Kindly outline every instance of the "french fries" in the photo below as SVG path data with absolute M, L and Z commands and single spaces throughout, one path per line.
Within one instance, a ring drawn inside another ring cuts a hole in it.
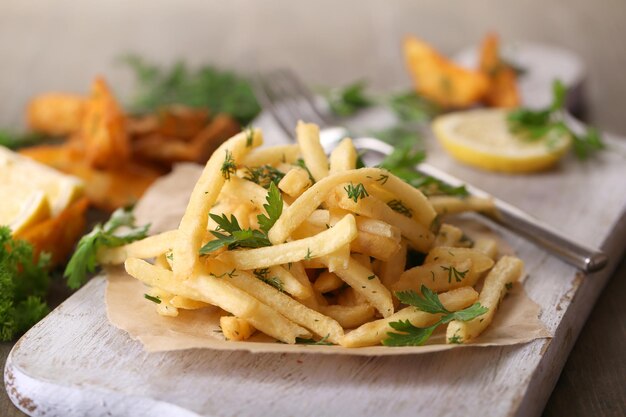
M 98 261 L 109 264 L 124 263 L 128 273 L 151 287 L 150 293 L 160 301 L 156 307 L 157 314 L 176 317 L 180 309 L 193 310 L 214 305 L 232 314 L 219 319 L 223 334 L 229 341 L 246 341 L 256 330 L 286 343 L 295 343 L 300 340 L 351 347 L 377 345 L 402 336 L 401 326 L 432 327 L 449 323 L 448 331 L 455 331 L 455 342 L 474 339 L 485 327 L 472 321 L 456 323 L 459 317 L 492 317 L 503 286 L 517 278 L 516 258 L 504 258 L 493 268 L 497 250 L 489 239 L 477 240 L 476 248 L 470 248 L 461 229 L 443 224 L 436 237 L 430 229 L 437 213 L 430 199 L 387 171 L 376 168 L 355 169 L 356 152 L 350 139 L 345 139 L 328 160 L 321 150 L 317 126 L 300 123 L 297 129 L 299 147 L 276 148 L 281 155 L 257 148 L 263 140 L 259 130 L 242 132 L 225 142 L 210 158 L 194 188 L 179 228 L 120 247 L 99 251 Z M 258 167 L 245 165 L 251 161 L 260 164 L 269 180 L 249 174 Z M 419 291 L 431 310 L 418 309 Z M 473 287 L 488 273 L 480 295 Z M 294 157 L 304 155 L 306 169 L 296 165 Z M 416 252 L 422 253 L 418 266 L 408 268 L 406 264 L 415 262 Z M 154 258 L 154 265 L 144 261 Z

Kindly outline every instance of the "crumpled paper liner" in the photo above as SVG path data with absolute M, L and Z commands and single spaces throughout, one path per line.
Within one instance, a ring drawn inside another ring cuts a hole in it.
M 356 348 L 345 348 L 338 346 L 310 345 L 290 345 L 277 342 L 272 338 L 257 332 L 248 341 L 240 342 L 226 341 L 220 331 L 219 318 L 223 312 L 217 308 L 208 308 L 192 311 L 179 309 L 179 317 L 164 317 L 157 314 L 153 305 L 142 296 L 149 290 L 143 283 L 127 275 L 121 266 L 107 269 L 108 283 L 105 296 L 107 315 L 112 324 L 143 344 L 144 349 L 149 352 L 167 351 L 197 348 L 206 348 L 220 350 L 240 350 L 252 352 L 291 353 L 315 353 L 361 355 L 367 356 L 409 354 L 416 354 L 479 346 L 502 346 L 524 343 L 535 339 L 552 337 L 539 318 L 540 307 L 527 296 L 521 284 L 516 284 L 503 301 L 493 321 L 487 330 L 471 343 L 460 345 L 445 344 L 445 326 L 440 326 L 425 346 L 407 347 L 391 347 L 379 346 Z M 185 209 L 192 189 L 201 172 L 201 167 L 191 164 L 182 164 L 177 166 L 171 174 L 160 179 L 148 191 L 135 208 L 138 224 L 151 223 L 151 232 L 156 233 L 176 228 Z M 464 223 L 462 227 L 470 236 L 485 233 L 493 234 L 484 225 Z M 511 253 L 511 247 L 503 243 L 501 249 L 502 253 Z

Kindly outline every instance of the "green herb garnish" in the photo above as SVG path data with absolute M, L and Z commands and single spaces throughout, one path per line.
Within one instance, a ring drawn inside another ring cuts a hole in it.
M 342 117 L 350 116 L 356 113 L 357 111 L 370 106 L 374 103 L 373 99 L 369 98 L 365 93 L 366 82 L 362 81 L 357 81 L 345 87 L 341 88 L 332 89 L 325 95 L 331 111 L 336 115 Z
M 389 100 L 389 105 L 392 110 L 401 121 L 408 122 L 427 122 L 442 112 L 442 110 L 438 105 L 413 91 L 393 95 Z
M 230 71 L 224 71 L 211 66 L 202 66 L 194 70 L 189 69 L 184 62 L 179 62 L 168 68 L 162 68 L 152 64 L 135 55 L 122 57 L 122 61 L 133 70 L 137 84 L 136 91 L 130 107 L 132 112 L 141 113 L 152 113 L 164 106 L 175 105 L 184 105 L 196 108 L 200 107 L 210 109 L 212 113 L 227 113 L 237 120 L 241 125 L 247 125 L 260 113 L 260 107 L 254 95 L 251 83 L 246 79 Z
M 388 323 L 392 328 L 400 333 L 388 332 L 388 339 L 384 339 L 382 343 L 387 346 L 416 346 L 423 345 L 428 339 L 439 325 L 448 323 L 454 320 L 464 321 L 468 321 L 486 313 L 488 309 L 476 303 L 471 306 L 459 311 L 451 312 L 444 307 L 436 293 L 422 285 L 421 288 L 421 296 L 412 290 L 399 292 L 395 293 L 396 297 L 403 303 L 412 306 L 421 311 L 432 314 L 441 314 L 442 316 L 437 322 L 430 326 L 422 328 L 412 325 L 409 320 Z
M 347 193 L 348 197 L 356 203 L 358 200 L 370 196 L 365 187 L 362 183 L 358 183 L 356 186 L 351 183 L 344 187 L 344 189 Z
M 269 277 L 269 268 L 263 268 L 261 269 L 256 269 L 252 272 L 256 277 L 267 284 L 272 286 L 281 292 L 284 292 L 284 285 L 282 281 L 277 277 Z
M 49 276 L 46 268 L 49 262 L 49 256 L 44 253 L 40 254 L 38 262 L 34 259 L 33 248 L 28 242 L 12 238 L 10 229 L 5 226 L 0 226 L 0 340 L 7 341 L 15 339 L 31 327 L 49 312 L 49 308 L 44 299 L 49 285 Z
M 595 152 L 605 148 L 604 144 L 598 130 L 591 126 L 583 135 L 578 135 L 569 128 L 565 121 L 565 107 L 566 89 L 558 79 L 553 84 L 553 98 L 550 106 L 540 110 L 534 110 L 526 108 L 515 109 L 507 114 L 507 123 L 511 132 L 528 141 L 546 140 L 547 147 L 553 146 L 555 140 L 565 135 L 572 137 L 574 153 L 581 160 L 587 159 Z
M 230 180 L 230 176 L 236 173 L 237 167 L 232 154 L 227 148 L 225 151 L 225 158 L 220 169 L 221 173 L 225 180 Z
M 405 216 L 410 218 L 412 217 L 412 213 L 411 209 L 410 209 L 403 204 L 401 200 L 394 199 L 394 200 L 389 201 L 387 204 L 391 209 Z
M 148 294 L 144 294 L 144 298 L 157 304 L 161 304 L 162 301 L 161 300 L 159 297 L 152 296 Z
M 248 180 L 262 186 L 267 189 L 269 188 L 271 183 L 274 183 L 276 186 L 280 182 L 285 175 L 284 173 L 275 168 L 270 165 L 262 165 L 262 166 L 250 168 L 246 166 L 246 173 L 244 179 Z
M 267 233 L 282 214 L 283 202 L 280 192 L 274 183 L 271 182 L 266 199 L 267 203 L 263 205 L 268 215 L 262 214 L 257 216 L 261 230 L 246 229 L 242 229 L 234 215 L 229 218 L 226 214 L 219 215 L 211 213 L 209 215 L 218 225 L 217 230 L 211 231 L 211 234 L 217 238 L 209 242 L 200 249 L 200 254 L 205 255 L 226 246 L 230 250 L 243 247 L 252 248 L 271 246 Z
M 317 345 L 333 345 L 333 343 L 328 342 L 327 339 L 328 339 L 330 335 L 328 334 L 325 336 L 317 341 L 311 338 L 302 338 L 296 337 L 295 342 L 297 343 L 296 344 Z
M 63 274 L 67 279 L 67 285 L 73 289 L 79 288 L 86 280 L 88 275 L 95 272 L 97 265 L 97 253 L 100 248 L 121 246 L 146 237 L 149 225 L 139 226 L 134 226 L 135 218 L 130 209 L 120 208 L 115 211 L 104 225 L 97 224 L 92 231 L 81 238 Z
M 445 267 L 447 266 L 440 266 L 443 270 L 448 272 L 448 283 L 451 283 L 453 278 L 454 278 L 455 282 L 461 282 L 469 271 L 469 269 L 464 271 L 460 271 L 458 270 L 453 266 Z

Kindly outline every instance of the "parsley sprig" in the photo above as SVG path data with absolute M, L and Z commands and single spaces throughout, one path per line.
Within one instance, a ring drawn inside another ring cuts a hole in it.
M 534 110 L 526 108 L 515 109 L 507 114 L 507 122 L 510 131 L 528 141 L 534 141 L 546 139 L 547 146 L 551 146 L 557 138 L 567 135 L 572 138 L 574 154 L 581 160 L 589 158 L 595 152 L 604 149 L 605 146 L 598 130 L 591 127 L 582 135 L 577 134 L 566 124 L 564 110 L 566 94 L 566 90 L 564 86 L 558 79 L 553 82 L 553 96 L 551 105 L 541 110 Z
M 35 260 L 33 248 L 28 242 L 12 238 L 11 231 L 7 226 L 0 226 L 0 340 L 5 341 L 13 340 L 31 327 L 49 312 L 49 308 L 44 299 L 49 283 L 49 276 L 46 268 L 49 261 L 49 256 L 45 254 L 40 254 L 39 259 Z
M 344 191 L 345 190 L 349 198 L 353 200 L 356 203 L 359 199 L 363 199 L 369 196 L 369 194 L 365 187 L 361 182 L 356 185 L 350 183 L 344 187 Z
M 325 94 L 325 96 L 331 111 L 336 115 L 342 117 L 350 116 L 356 113 L 357 111 L 370 106 L 374 103 L 374 100 L 365 94 L 366 82 L 361 80 L 362 81 L 357 81 L 344 87 L 332 89 Z
M 105 247 L 114 247 L 121 246 L 128 243 L 145 238 L 150 225 L 138 226 L 135 225 L 135 218 L 131 209 L 120 208 L 115 211 L 104 225 L 97 224 L 91 232 L 83 236 L 78 243 L 76 250 L 66 267 L 64 275 L 67 279 L 67 285 L 73 289 L 79 288 L 87 279 L 88 275 L 95 272 L 97 265 L 97 254 L 99 249 Z
M 414 326 L 408 319 L 389 323 L 392 328 L 400 333 L 388 332 L 388 338 L 383 340 L 383 344 L 387 346 L 416 346 L 423 345 L 430 337 L 434 331 L 439 325 L 448 323 L 454 320 L 464 321 L 468 321 L 486 313 L 489 310 L 478 303 L 459 311 L 451 312 L 445 308 L 439 299 L 438 295 L 422 284 L 421 291 L 421 296 L 412 290 L 399 292 L 395 293 L 397 298 L 403 303 L 412 306 L 421 311 L 432 314 L 442 314 L 441 318 L 433 325 L 423 328 Z
M 424 161 L 426 155 L 423 151 L 413 149 L 413 144 L 416 140 L 414 132 L 411 139 L 405 139 L 400 143 L 396 143 L 394 150 L 389 156 L 387 156 L 379 166 L 380 167 L 389 171 L 421 191 L 426 195 L 440 195 L 440 194 L 464 197 L 470 195 L 464 185 L 456 187 L 447 184 L 433 177 L 421 174 L 415 170 L 415 166 Z
M 227 246 L 228 250 L 245 247 L 254 248 L 272 246 L 267 235 L 282 213 L 283 207 L 283 202 L 282 197 L 275 183 L 271 182 L 266 199 L 267 203 L 263 205 L 267 215 L 263 214 L 258 214 L 257 219 L 261 230 L 250 229 L 242 229 L 234 215 L 230 215 L 230 220 L 226 214 L 218 215 L 212 213 L 208 215 L 218 224 L 217 230 L 211 231 L 211 234 L 217 238 L 209 242 L 200 249 L 200 254 L 205 255 Z
M 256 167 L 246 167 L 246 173 L 244 179 L 255 183 L 262 186 L 268 190 L 272 182 L 276 185 L 281 181 L 285 174 L 271 165 L 264 165 Z

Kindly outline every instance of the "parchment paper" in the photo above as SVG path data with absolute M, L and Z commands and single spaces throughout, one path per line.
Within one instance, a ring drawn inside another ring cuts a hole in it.
M 127 275 L 122 267 L 107 269 L 108 283 L 106 293 L 107 316 L 113 325 L 127 332 L 131 338 L 139 340 L 148 352 L 179 350 L 195 348 L 205 348 L 221 350 L 241 350 L 253 352 L 275 352 L 343 354 L 371 356 L 382 355 L 417 354 L 469 347 L 514 345 L 540 338 L 552 337 L 539 318 L 540 307 L 527 296 L 521 283 L 516 284 L 503 301 L 491 325 L 481 336 L 471 343 L 460 345 L 445 344 L 445 326 L 441 326 L 425 346 L 413 347 L 388 347 L 382 346 L 355 348 L 345 348 L 337 346 L 305 345 L 290 345 L 277 342 L 273 339 L 258 332 L 246 342 L 226 341 L 219 330 L 220 309 L 213 308 L 191 311 L 179 309 L 179 317 L 164 317 L 157 314 L 153 304 L 146 301 L 143 295 L 148 290 L 144 284 Z M 135 209 L 138 224 L 151 223 L 151 232 L 156 233 L 176 228 L 185 209 L 192 189 L 201 172 L 201 167 L 191 164 L 177 165 L 172 173 L 158 180 L 146 193 Z M 470 224 L 463 222 L 462 227 L 470 236 L 485 233 L 494 233 L 483 225 L 476 223 Z M 511 247 L 503 241 L 500 248 L 502 253 L 512 253 Z

